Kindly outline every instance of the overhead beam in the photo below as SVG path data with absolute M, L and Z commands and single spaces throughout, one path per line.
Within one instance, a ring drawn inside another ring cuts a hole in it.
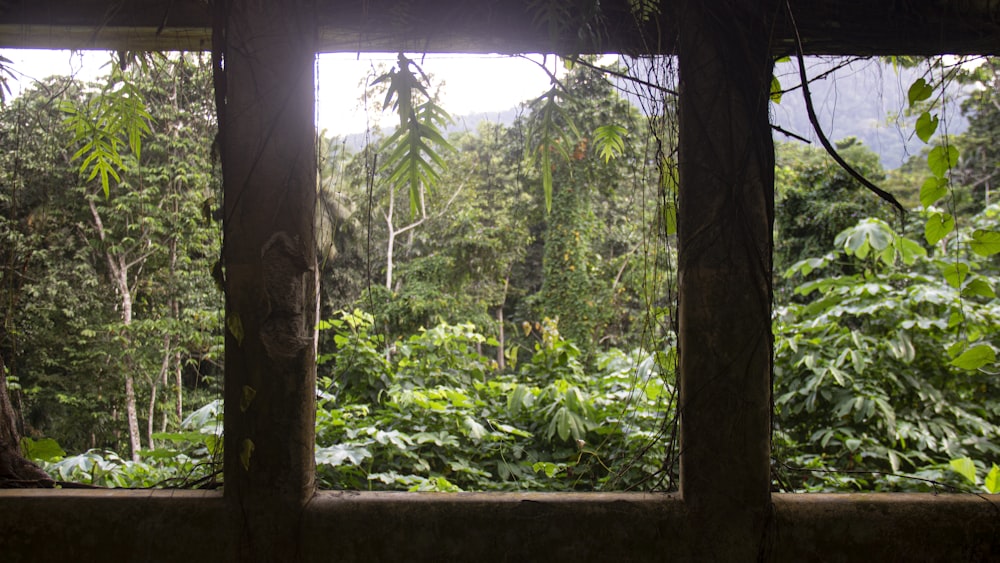
M 527 0 L 409 0 L 316 0 L 313 16 L 318 26 L 317 52 L 440 52 L 507 53 L 539 52 L 562 53 L 615 52 L 631 54 L 673 53 L 677 34 L 677 0 L 661 0 L 659 14 L 642 23 L 635 18 L 628 0 L 570 1 L 554 12 L 558 17 L 547 19 Z M 893 0 L 791 0 L 790 5 L 801 34 L 806 55 L 953 54 L 1000 54 L 1000 2 L 981 0 L 925 2 L 900 2 Z M 9 0 L 0 2 L 0 47 L 20 48 L 138 50 L 207 50 L 211 46 L 211 10 L 207 0 Z M 776 55 L 794 53 L 794 31 L 785 13 L 778 13 L 771 46 Z M 588 12 L 588 6 L 600 6 L 600 12 Z

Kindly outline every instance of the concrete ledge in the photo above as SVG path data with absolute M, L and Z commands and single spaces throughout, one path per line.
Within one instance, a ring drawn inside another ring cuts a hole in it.
M 173 561 L 225 561 L 228 538 L 224 532 L 226 521 L 221 492 L 149 490 L 0 490 L 0 561 L 6 563 L 31 562 L 104 561 L 108 562 Z
M 950 494 L 786 494 L 774 495 L 775 521 L 772 543 L 776 561 L 819 561 L 842 562 L 853 561 L 904 562 L 943 561 L 980 562 L 1000 561 L 1000 495 Z
M 318 493 L 304 509 L 298 556 L 304 561 L 575 561 L 698 561 L 698 554 L 691 552 L 686 510 L 679 496 L 666 494 L 542 493 L 384 493 L 327 491 Z M 220 492 L 148 490 L 0 490 L 0 559 L 5 563 L 59 561 L 228 561 L 229 531 L 227 508 Z M 1000 561 L 1000 495 L 841 494 L 777 495 L 773 498 L 774 520 L 760 547 L 765 561 Z
M 303 539 L 317 562 L 334 553 L 341 561 L 477 561 L 621 562 L 663 560 L 668 557 L 686 559 L 686 520 L 684 506 L 678 496 L 662 494 L 542 493 L 482 493 L 436 494 L 323 492 L 317 495 L 308 508 Z

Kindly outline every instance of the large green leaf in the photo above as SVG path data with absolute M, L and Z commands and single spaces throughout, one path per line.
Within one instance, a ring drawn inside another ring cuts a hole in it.
M 996 494 L 1000 493 L 1000 466 L 994 463 L 991 468 L 984 481 L 984 486 L 987 491 L 992 494 Z
M 951 469 L 961 475 L 971 483 L 975 485 L 976 479 L 976 468 L 974 463 L 969 457 L 962 457 L 964 458 L 952 459 L 949 464 Z
M 317 447 L 315 453 L 315 459 L 317 464 L 334 466 L 342 465 L 346 462 L 356 466 L 360 465 L 363 460 L 373 456 L 368 449 L 362 446 L 343 444 L 336 444 L 328 447 Z
M 893 232 L 883 221 L 876 219 L 867 219 L 842 232 L 836 237 L 835 244 L 842 246 L 847 254 L 863 259 L 867 257 L 871 250 L 881 252 L 891 246 L 895 237 Z
M 936 176 L 932 176 L 924 181 L 921 187 L 919 197 L 922 206 L 926 208 L 931 206 L 947 194 L 948 179 L 940 178 Z
M 980 344 L 967 350 L 950 362 L 953 365 L 962 369 L 970 370 L 974 370 L 993 363 L 996 361 L 996 354 L 991 346 L 984 344 Z
M 26 437 L 21 439 L 21 445 L 22 451 L 25 457 L 32 460 L 51 461 L 55 461 L 64 457 L 66 453 L 54 439 L 46 438 L 36 440 Z
M 950 286 L 957 289 L 960 288 L 968 276 L 970 271 L 969 265 L 961 262 L 940 262 L 939 266 L 946 281 Z
M 925 143 L 928 143 L 931 138 L 935 133 L 939 123 L 939 119 L 937 115 L 931 116 L 930 112 L 923 112 L 917 119 L 915 128 L 917 136 Z
M 933 87 L 923 78 L 919 78 L 912 83 L 908 90 L 908 98 L 909 106 L 912 107 L 917 103 L 929 99 L 933 93 Z
M 966 285 L 962 290 L 961 295 L 964 297 L 969 297 L 976 296 L 991 299 L 996 297 L 995 291 L 989 282 L 985 279 L 981 277 L 975 277 L 974 279 L 970 279 Z
M 951 145 L 945 146 L 940 145 L 933 148 L 928 155 L 927 159 L 928 165 L 934 175 L 942 179 L 949 169 L 953 168 L 957 164 L 959 156 L 959 152 L 957 148 Z
M 973 252 L 982 256 L 990 256 L 994 254 L 1000 253 L 1000 231 L 990 231 L 978 229 L 972 233 L 972 240 L 970 243 L 970 247 Z
M 932 212 L 928 217 L 925 224 L 925 238 L 930 245 L 935 245 L 954 230 L 955 226 L 955 220 L 953 216 L 947 213 L 941 212 Z

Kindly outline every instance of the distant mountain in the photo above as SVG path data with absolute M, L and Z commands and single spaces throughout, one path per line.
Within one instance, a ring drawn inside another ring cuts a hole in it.
M 513 107 L 502 111 L 482 112 L 453 117 L 453 123 L 444 130 L 446 134 L 469 131 L 476 132 L 480 123 L 485 121 L 510 126 L 522 112 L 519 108 Z M 337 147 L 345 147 L 350 151 L 355 153 L 360 151 L 364 146 L 366 141 L 366 133 L 360 132 L 338 137 Z M 385 130 L 385 135 L 391 134 L 395 129 Z
M 904 117 L 897 123 L 896 116 L 904 114 L 907 107 L 907 92 L 911 83 L 923 73 L 917 69 L 899 69 L 898 74 L 891 66 L 878 64 L 874 61 L 860 61 L 840 70 L 830 78 L 812 81 L 809 86 L 819 122 L 826 136 L 832 141 L 851 136 L 857 137 L 880 156 L 883 166 L 887 169 L 897 168 L 913 154 L 918 154 L 926 145 L 911 132 L 916 116 Z M 785 93 L 779 104 L 772 104 L 772 123 L 786 130 L 811 140 L 818 147 L 818 140 L 809 121 L 801 89 Z M 959 134 L 967 129 L 968 123 L 955 104 L 945 112 L 942 121 L 950 134 Z M 789 88 L 799 84 L 797 63 L 781 63 L 775 71 L 784 88 Z M 818 76 L 823 70 L 815 67 L 815 61 L 810 61 L 809 77 Z M 774 140 L 791 140 L 775 130 Z
M 895 117 L 906 111 L 908 86 L 922 73 L 915 69 L 900 69 L 898 73 L 888 66 L 871 61 L 860 61 L 840 70 L 830 77 L 811 82 L 810 89 L 820 125 L 828 138 L 835 141 L 851 136 L 857 137 L 880 156 L 883 166 L 887 169 L 898 168 L 911 154 L 918 154 L 926 146 L 912 134 L 913 117 L 904 118 L 897 123 Z M 780 128 L 810 140 L 819 147 L 818 140 L 809 121 L 801 90 L 797 89 L 785 94 L 779 104 L 772 104 L 772 122 Z M 480 122 L 485 121 L 511 125 L 521 113 L 521 109 L 514 107 L 501 111 L 484 112 L 455 117 L 447 132 L 476 131 Z M 956 105 L 948 110 L 943 117 L 949 133 L 958 134 L 966 130 L 969 124 Z M 776 68 L 776 73 L 784 88 L 791 88 L 799 84 L 797 64 L 783 63 Z M 357 153 L 364 146 L 365 133 L 346 135 L 339 144 Z M 811 78 L 824 72 L 824 68 L 812 59 L 808 73 Z M 793 140 L 775 130 L 775 141 Z

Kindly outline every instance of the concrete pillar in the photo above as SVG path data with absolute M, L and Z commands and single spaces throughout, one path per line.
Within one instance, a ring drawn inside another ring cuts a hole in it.
M 690 515 L 696 554 L 704 561 L 755 561 L 761 547 L 769 508 L 770 375 L 772 359 L 771 298 L 774 156 L 768 114 L 769 90 L 772 69 L 767 20 L 774 11 L 759 0 L 726 0 L 717 2 L 681 1 L 678 8 L 680 79 L 680 184 L 678 200 L 679 270 L 679 340 L 681 453 L 680 478 L 681 493 Z
M 231 554 L 238 561 L 297 561 L 299 521 L 305 505 L 314 493 L 314 466 L 316 261 L 313 223 L 316 192 L 316 158 L 314 116 L 314 62 L 315 18 L 304 1 L 231 0 L 217 20 L 225 23 L 215 33 L 224 35 L 225 101 L 220 115 L 224 184 L 224 257 L 226 300 L 225 445 L 225 492 L 238 544 Z

